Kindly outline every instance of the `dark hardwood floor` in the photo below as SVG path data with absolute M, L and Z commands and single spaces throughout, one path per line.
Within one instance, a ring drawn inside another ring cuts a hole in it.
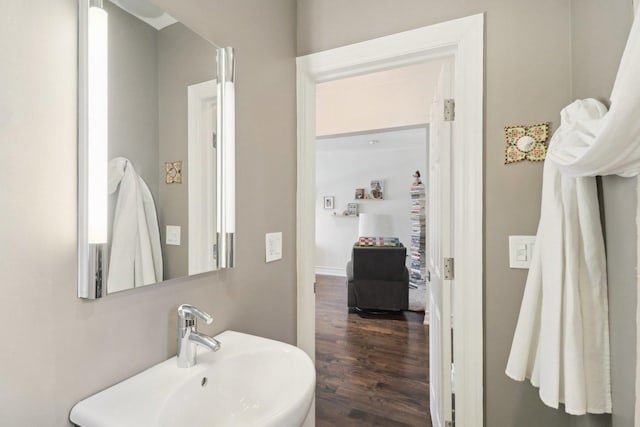
M 429 411 L 428 386 L 428 326 L 423 325 L 424 313 L 404 312 L 400 314 L 363 316 L 357 313 L 350 313 L 347 308 L 346 278 L 317 275 L 316 304 L 316 360 L 317 376 L 316 399 L 316 427 L 386 426 L 432 426 Z

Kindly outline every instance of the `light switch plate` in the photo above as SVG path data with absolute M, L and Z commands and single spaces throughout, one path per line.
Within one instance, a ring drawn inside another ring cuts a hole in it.
M 181 226 L 166 225 L 166 245 L 174 245 L 179 246 L 181 243 Z
M 277 232 L 273 233 L 266 233 L 265 238 L 265 259 L 267 263 L 281 259 L 282 259 L 282 232 Z
M 509 236 L 509 262 L 510 268 L 527 269 L 530 267 L 536 236 Z

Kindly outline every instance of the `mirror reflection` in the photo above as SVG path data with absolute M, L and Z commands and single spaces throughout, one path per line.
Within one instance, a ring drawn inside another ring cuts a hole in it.
M 109 232 L 106 255 L 106 291 L 110 293 L 216 269 L 216 81 L 216 47 L 154 5 L 138 0 L 113 0 L 102 3 L 108 14 L 108 149 Z

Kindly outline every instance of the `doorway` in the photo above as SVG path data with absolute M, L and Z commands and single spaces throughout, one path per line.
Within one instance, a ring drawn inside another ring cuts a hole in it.
M 456 426 L 481 426 L 483 422 L 483 313 L 483 172 L 483 14 L 468 17 L 306 56 L 297 58 L 298 140 L 297 245 L 298 314 L 297 319 L 298 345 L 314 359 L 315 353 L 315 321 L 314 272 L 315 212 L 315 85 L 320 82 L 449 57 L 453 59 L 455 72 L 453 82 L 456 92 L 456 117 L 453 127 L 451 161 L 454 214 L 451 219 L 455 265 L 456 286 L 453 297 L 455 308 L 453 356 L 456 362 Z
M 428 327 L 424 325 L 427 289 L 424 281 L 409 288 L 409 273 L 415 256 L 420 256 L 424 265 L 424 233 L 420 252 L 411 245 L 413 222 L 411 189 L 416 169 L 426 176 L 428 127 L 424 125 L 360 132 L 354 121 L 344 130 L 357 132 L 334 134 L 334 126 L 316 140 L 316 328 L 315 332 L 316 382 L 316 426 L 369 425 L 411 425 L 431 427 L 429 415 L 428 350 Z M 375 98 L 389 99 L 387 92 L 398 93 L 400 86 L 406 86 L 404 107 L 416 98 L 418 114 L 410 114 L 424 121 L 428 119 L 429 106 L 422 98 L 432 98 L 431 90 L 420 90 L 419 85 L 405 84 L 420 79 L 426 80 L 421 87 L 435 86 L 440 64 L 426 64 L 414 68 L 414 78 L 403 79 L 398 73 L 390 80 L 384 71 L 368 78 L 366 84 L 356 78 L 329 82 L 318 86 L 318 130 L 329 127 L 321 121 L 325 109 L 337 114 L 327 114 L 331 120 L 350 122 L 348 115 L 365 116 L 372 121 L 360 127 L 377 126 L 379 114 L 386 119 L 399 109 L 396 103 L 374 104 L 369 97 L 360 95 L 374 92 Z M 355 252 L 391 253 L 385 257 L 383 272 L 372 272 L 372 258 L 355 258 Z M 356 246 L 362 235 L 385 236 L 389 246 L 372 248 Z M 366 292 L 364 274 L 373 275 L 384 288 Z M 321 92 L 335 83 L 341 87 L 336 96 L 324 97 Z M 352 111 L 335 110 L 353 101 Z M 407 124 L 407 115 L 403 115 L 397 124 Z M 377 195 L 371 182 L 381 184 Z M 389 90 L 384 90 L 381 80 L 389 82 Z M 402 246 L 391 246 L 396 238 Z M 395 311 L 381 312 L 384 307 Z

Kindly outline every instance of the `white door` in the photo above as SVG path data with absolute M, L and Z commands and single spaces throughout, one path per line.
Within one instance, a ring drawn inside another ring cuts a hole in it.
M 187 179 L 188 191 L 188 270 L 190 275 L 211 271 L 217 268 L 215 251 L 216 235 L 216 138 L 215 134 L 216 126 L 216 110 L 217 100 L 216 79 L 188 86 L 188 170 L 189 174 Z
M 429 161 L 429 215 L 427 220 L 429 225 L 429 267 L 431 280 L 429 285 L 430 293 L 429 328 L 430 405 L 433 427 L 445 427 L 452 418 L 452 395 L 451 372 L 452 368 L 451 301 L 451 289 L 452 281 L 446 274 L 445 258 L 451 258 L 453 253 L 452 249 L 451 160 L 452 125 L 450 121 L 445 121 L 445 100 L 452 98 L 451 77 L 452 66 L 448 62 L 442 68 L 431 109 L 430 120 Z

